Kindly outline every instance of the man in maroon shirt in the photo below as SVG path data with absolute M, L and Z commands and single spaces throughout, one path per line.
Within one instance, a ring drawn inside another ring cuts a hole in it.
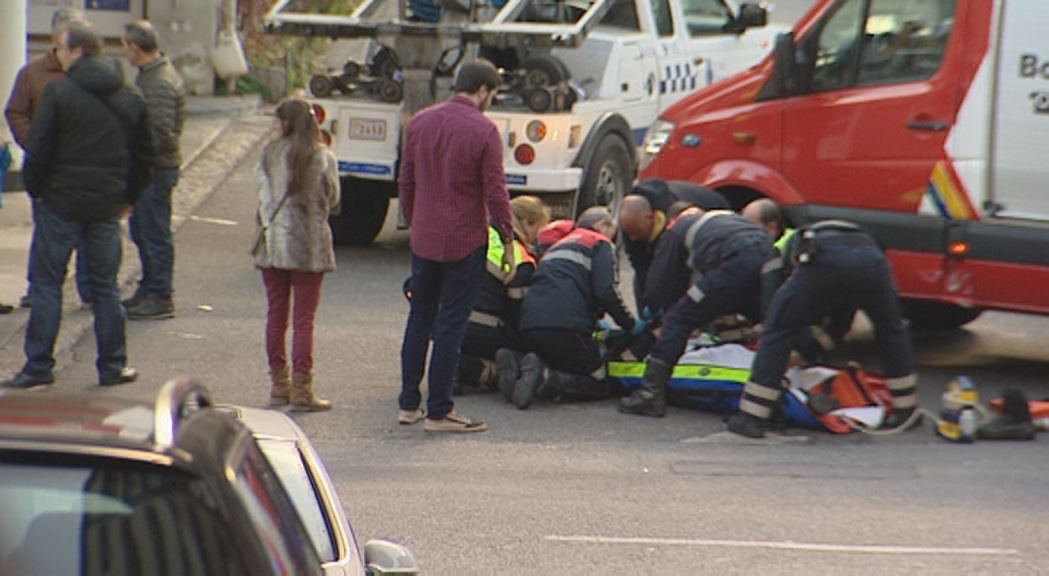
M 412 271 L 412 301 L 401 350 L 402 390 L 399 399 L 399 423 L 409 425 L 426 418 L 426 432 L 476 432 L 488 429 L 486 423 L 466 418 L 455 411 L 452 397 L 453 379 L 473 302 L 485 271 L 489 222 L 498 230 L 505 244 L 513 242 L 511 213 L 503 166 L 502 143 L 496 124 L 483 115 L 502 81 L 495 67 L 484 59 L 463 65 L 457 77 L 452 98 L 417 113 L 408 124 L 399 180 L 401 208 L 411 231 Z M 428 371 L 428 399 L 425 411 L 421 406 L 420 386 L 431 336 L 434 344 Z M 504 257 L 504 270 L 514 271 L 513 251 L 507 250 Z

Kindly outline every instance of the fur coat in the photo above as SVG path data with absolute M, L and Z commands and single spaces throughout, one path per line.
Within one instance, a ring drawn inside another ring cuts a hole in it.
M 280 204 L 285 195 L 289 174 L 287 157 L 290 146 L 288 139 L 279 138 L 265 147 L 257 172 L 259 179 L 259 204 L 256 216 L 256 245 L 254 251 L 256 267 L 303 271 L 316 273 L 335 271 L 335 261 L 332 235 L 327 216 L 338 212 L 340 195 L 337 161 L 333 153 L 326 147 L 318 147 L 309 165 L 307 177 L 303 178 L 303 187 Z

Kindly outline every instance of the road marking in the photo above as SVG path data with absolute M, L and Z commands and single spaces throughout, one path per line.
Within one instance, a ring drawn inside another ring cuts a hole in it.
M 845 552 L 904 555 L 911 554 L 940 555 L 974 555 L 995 556 L 1018 555 L 1020 551 L 1012 549 L 954 547 L 918 547 L 871 545 L 843 545 L 806 543 L 786 541 L 751 541 L 700 539 L 631 538 L 625 537 L 576 536 L 548 535 L 544 538 L 549 541 L 576 543 L 607 544 L 636 544 L 670 546 L 691 546 L 775 549 L 797 551 L 824 552 Z
M 195 221 L 230 226 L 236 226 L 239 224 L 235 221 L 225 219 L 205 217 L 195 216 L 197 215 L 192 215 L 188 218 Z

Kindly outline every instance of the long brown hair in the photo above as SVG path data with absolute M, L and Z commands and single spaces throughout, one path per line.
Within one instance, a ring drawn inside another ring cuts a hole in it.
M 302 99 L 294 98 L 283 101 L 276 109 L 276 115 L 282 122 L 282 137 L 290 140 L 290 147 L 287 157 L 289 173 L 287 195 L 293 195 L 298 193 L 315 151 L 320 144 L 319 137 L 319 130 L 309 103 Z

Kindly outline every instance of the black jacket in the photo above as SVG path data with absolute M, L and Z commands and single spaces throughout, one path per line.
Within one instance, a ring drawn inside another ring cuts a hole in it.
M 644 291 L 641 300 L 642 308 L 647 307 L 653 312 L 666 312 L 684 295 L 689 287 L 691 272 L 687 265 L 688 251 L 685 245 L 685 236 L 690 224 L 695 219 L 683 216 L 671 221 L 655 243 L 652 261 L 646 278 L 643 283 Z
M 682 181 L 669 181 L 654 179 L 639 182 L 630 193 L 646 197 L 656 215 L 657 236 L 649 241 L 633 241 L 623 236 L 624 249 L 635 272 L 635 293 L 639 307 L 645 304 L 643 296 L 648 291 L 647 280 L 654 257 L 655 247 L 669 220 L 667 213 L 673 203 L 681 201 L 705 210 L 713 210 L 730 209 L 730 205 L 726 198 L 718 192 L 690 182 Z
M 593 230 L 578 228 L 547 250 L 540 262 L 522 306 L 521 329 L 544 328 L 568 329 L 588 334 L 594 330 L 596 322 L 607 312 L 622 329 L 630 331 L 633 327 L 635 320 L 623 303 L 617 284 L 617 275 L 614 246 L 608 239 Z
M 66 77 L 49 83 L 30 130 L 24 173 L 27 191 L 64 219 L 83 222 L 117 219 L 123 207 L 134 204 L 150 181 L 153 158 L 153 145 L 146 116 L 145 102 L 136 89 L 124 85 L 122 75 L 116 63 L 101 57 L 82 57 L 72 64 Z

